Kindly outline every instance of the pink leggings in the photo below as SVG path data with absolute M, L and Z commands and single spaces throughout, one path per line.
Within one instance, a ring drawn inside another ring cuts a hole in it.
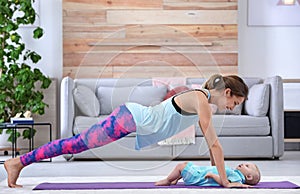
M 44 159 L 50 158 L 64 154 L 75 154 L 93 148 L 99 147 L 107 144 L 117 140 L 131 133 L 136 131 L 136 126 L 134 121 L 132 115 L 125 105 L 122 105 L 114 110 L 106 119 L 95 124 L 89 128 L 74 136 L 69 138 L 63 139 L 55 140 L 44 145 L 30 152 L 20 156 L 21 163 L 26 166 L 32 163 L 37 162 Z

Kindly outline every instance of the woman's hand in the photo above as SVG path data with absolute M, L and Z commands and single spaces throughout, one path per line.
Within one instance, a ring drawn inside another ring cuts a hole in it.
M 223 187 L 231 188 L 235 187 L 242 188 L 249 188 L 253 186 L 245 184 L 244 184 L 236 182 L 232 182 L 234 183 L 230 183 L 227 185 Z

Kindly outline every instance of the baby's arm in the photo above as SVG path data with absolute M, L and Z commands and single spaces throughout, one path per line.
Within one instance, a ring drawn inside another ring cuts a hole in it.
M 218 184 L 223 185 L 221 183 L 221 179 L 219 175 L 211 173 L 207 173 L 205 177 L 206 178 L 211 178 L 215 180 Z
M 217 183 L 221 185 L 221 179 L 219 175 L 211 173 L 207 173 L 205 177 L 206 178 L 210 178 L 214 179 Z M 237 182 L 234 182 L 230 183 L 230 186 L 233 187 L 251 187 L 250 185 L 244 184 Z

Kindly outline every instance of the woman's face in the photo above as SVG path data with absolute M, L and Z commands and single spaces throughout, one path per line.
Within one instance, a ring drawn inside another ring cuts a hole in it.
M 226 110 L 233 110 L 235 107 L 236 106 L 242 103 L 246 99 L 243 97 L 232 95 L 231 97 L 231 89 L 227 88 L 223 91 L 223 93 L 219 98 L 216 103 L 216 104 L 221 111 Z

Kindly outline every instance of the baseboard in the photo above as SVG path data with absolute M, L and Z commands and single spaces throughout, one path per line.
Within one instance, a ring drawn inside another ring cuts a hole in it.
M 300 151 L 300 142 L 285 142 L 284 145 L 284 150 L 287 151 Z

